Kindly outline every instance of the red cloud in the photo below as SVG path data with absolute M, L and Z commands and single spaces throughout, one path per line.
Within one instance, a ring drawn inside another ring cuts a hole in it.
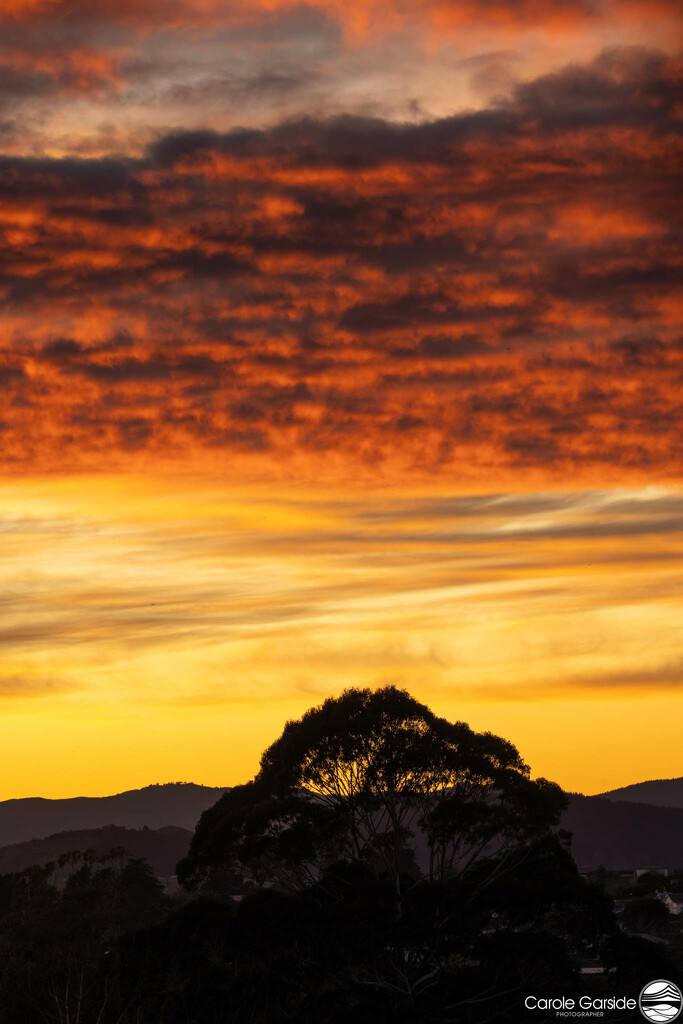
M 266 131 L 198 132 L 163 137 L 143 159 L 7 159 L 0 163 L 0 227 L 5 239 L 0 276 L 8 339 L 0 354 L 4 467 L 33 470 L 162 465 L 229 466 L 235 474 L 281 473 L 351 479 L 360 474 L 392 481 L 438 474 L 454 482 L 515 481 L 679 479 L 683 348 L 677 304 L 678 250 L 675 234 L 680 140 L 677 63 L 662 55 L 610 54 L 586 68 L 574 67 L 519 88 L 513 103 L 416 127 L 350 118 L 286 123 Z

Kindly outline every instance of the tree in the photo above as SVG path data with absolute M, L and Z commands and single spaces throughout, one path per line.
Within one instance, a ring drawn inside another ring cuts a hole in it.
M 659 890 L 665 891 L 670 888 L 673 888 L 672 883 L 673 880 L 655 871 L 647 871 L 634 881 L 617 891 L 617 896 L 620 898 L 630 899 L 648 896 Z
M 189 888 L 203 888 L 216 871 L 230 870 L 242 875 L 253 885 L 275 884 L 286 891 L 297 891 L 328 875 L 334 864 L 361 861 L 392 885 L 396 918 L 401 918 L 406 894 L 421 880 L 443 883 L 457 878 L 470 884 L 473 896 L 521 863 L 536 840 L 553 832 L 567 800 L 559 787 L 542 779 L 531 781 L 528 769 L 511 743 L 489 733 L 476 733 L 462 722 L 450 723 L 404 692 L 391 686 L 376 691 L 351 689 L 307 712 L 300 720 L 288 722 L 281 737 L 263 753 L 259 774 L 250 784 L 234 788 L 202 815 L 187 858 L 178 865 L 179 879 Z M 407 872 L 407 849 L 414 850 L 420 870 Z
M 21 872 L 0 877 L 0 1024 L 16 1024 L 21 1021 L 67 1024 L 104 1023 L 104 1010 L 110 1000 L 106 982 L 107 957 L 111 946 L 128 930 L 162 914 L 166 903 L 162 889 L 146 861 L 129 859 L 124 849 L 117 848 L 99 857 L 93 849 L 67 852 L 46 866 L 32 866 Z
M 515 1019 L 521 994 L 532 985 L 573 985 L 577 978 L 565 937 L 565 922 L 571 918 L 572 945 L 579 950 L 586 944 L 585 933 L 595 930 L 595 908 L 568 852 L 568 837 L 556 828 L 567 799 L 558 787 L 542 779 L 533 781 L 514 746 L 502 738 L 438 717 L 403 690 L 388 687 L 375 691 L 350 689 L 286 725 L 281 737 L 264 752 L 255 780 L 226 794 L 201 817 L 187 858 L 178 865 L 178 877 L 188 888 L 208 894 L 230 874 L 242 877 L 247 894 L 237 910 L 239 942 L 265 942 L 259 953 L 282 1005 L 292 1000 L 292 990 L 306 994 L 291 1008 L 292 1020 L 425 1021 Z M 256 936 L 271 935 L 274 918 L 287 922 L 283 940 L 271 945 Z
M 658 898 L 647 898 L 634 899 L 626 903 L 623 910 L 622 919 L 625 928 L 632 933 L 639 933 L 658 932 L 668 927 L 671 918 L 666 906 Z

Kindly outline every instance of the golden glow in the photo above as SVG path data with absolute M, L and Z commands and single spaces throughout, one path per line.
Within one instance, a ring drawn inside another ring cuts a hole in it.
M 91 795 L 173 778 L 226 786 L 252 776 L 262 748 L 278 735 L 285 720 L 347 686 L 400 685 L 441 713 L 513 739 L 535 772 L 555 779 L 570 789 L 592 791 L 674 773 L 683 670 L 680 569 L 683 546 L 680 492 L 665 488 L 483 496 L 374 490 L 341 493 L 230 487 L 207 479 L 109 477 L 29 480 L 3 486 L 0 564 L 5 602 L 1 641 L 0 696 L 7 735 L 5 763 L 14 769 L 1 780 L 0 797 Z
M 226 785 L 247 779 L 285 720 L 345 687 L 399 684 L 442 713 L 513 739 L 536 773 L 588 792 L 680 772 L 682 492 L 680 249 L 673 228 L 680 206 L 680 5 L 670 0 L 309 0 L 3 0 L 0 9 L 0 695 L 3 751 L 0 797 L 92 795 L 174 778 Z

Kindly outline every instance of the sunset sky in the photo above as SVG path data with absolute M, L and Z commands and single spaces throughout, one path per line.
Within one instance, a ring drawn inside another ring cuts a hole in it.
M 285 721 L 347 686 L 401 685 L 438 713 L 513 740 L 534 773 L 587 793 L 683 772 L 683 341 L 681 329 L 681 17 L 675 0 L 76 0 L 3 0 L 0 29 L 0 797 L 100 795 L 165 780 L 230 785 L 248 780 Z

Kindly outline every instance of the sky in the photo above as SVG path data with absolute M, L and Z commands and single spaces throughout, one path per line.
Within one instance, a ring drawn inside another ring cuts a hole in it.
M 680 728 L 683 712 L 683 346 L 680 291 L 681 21 L 678 4 L 664 0 L 375 0 L 294 3 L 279 0 L 5 0 L 0 11 L 0 677 L 1 797 L 102 795 L 155 782 L 183 780 L 222 786 L 247 781 L 286 721 L 348 686 L 400 685 L 441 715 L 510 738 L 536 775 L 588 794 L 647 779 L 682 775 Z

